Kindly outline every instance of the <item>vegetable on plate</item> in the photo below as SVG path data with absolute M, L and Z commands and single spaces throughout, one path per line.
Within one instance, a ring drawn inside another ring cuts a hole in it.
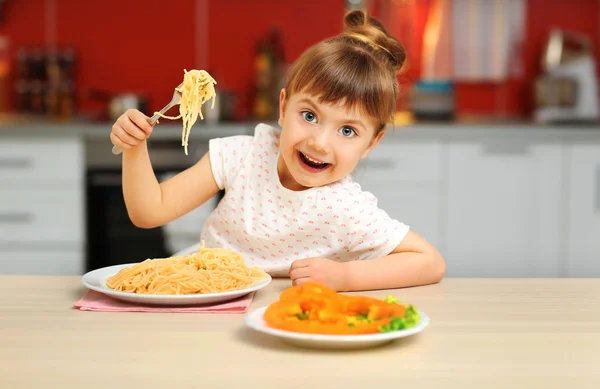
M 419 323 L 419 313 L 413 305 L 405 305 L 400 303 L 397 298 L 390 296 L 381 299 L 365 296 L 340 294 L 329 288 L 313 283 L 309 283 L 302 285 L 290 287 L 280 294 L 279 300 L 268 306 L 264 314 L 264 319 L 267 325 L 273 328 L 302 333 L 352 335 L 377 333 L 397 331 L 413 327 Z

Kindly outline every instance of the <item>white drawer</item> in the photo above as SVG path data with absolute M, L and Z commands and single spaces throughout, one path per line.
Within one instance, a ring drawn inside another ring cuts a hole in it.
M 41 190 L 37 191 L 23 190 L 2 190 L 0 194 L 0 242 L 34 242 L 38 241 L 65 242 L 79 242 L 83 240 L 84 234 L 84 222 L 83 191 L 75 190 Z
M 85 168 L 84 144 L 79 138 L 46 138 L 42 139 L 36 138 L 5 138 L 0 140 L 0 181 L 4 187 L 6 182 L 25 181 L 73 181 L 82 179 Z
M 84 264 L 85 258 L 82 250 L 45 251 L 12 251 L 0 251 L 0 274 L 5 275 L 53 275 L 60 276 L 81 275 L 85 268 Z

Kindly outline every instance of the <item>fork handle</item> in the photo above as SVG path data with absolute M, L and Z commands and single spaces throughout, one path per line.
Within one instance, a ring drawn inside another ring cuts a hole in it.
M 163 114 L 173 107 L 173 106 L 177 104 L 170 102 L 169 104 L 164 107 L 158 112 L 153 115 L 148 121 L 150 125 L 154 126 L 160 117 L 161 114 Z M 112 154 L 114 155 L 118 155 L 124 151 L 121 148 L 117 146 L 113 146 L 112 150 Z
M 116 146 L 113 146 L 112 150 L 112 154 L 115 155 L 119 155 L 123 151 L 120 147 Z

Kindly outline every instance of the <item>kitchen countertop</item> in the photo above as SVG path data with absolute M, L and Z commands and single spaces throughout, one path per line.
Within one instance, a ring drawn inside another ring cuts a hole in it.
M 17 124 L 0 124 L 0 136 L 18 136 L 23 137 L 51 135 L 52 136 L 66 136 L 71 137 L 76 136 L 94 140 L 105 140 L 109 142 L 109 136 L 111 129 L 113 123 L 71 122 L 64 123 L 48 122 L 26 122 Z M 195 124 L 190 133 L 189 139 L 221 137 L 235 135 L 242 133 L 251 133 L 254 123 L 231 123 L 209 124 L 202 123 L 200 124 Z M 166 123 L 157 124 L 151 139 L 180 140 L 182 135 L 182 126 L 180 121 L 178 124 Z
M 78 277 L 0 276 L 0 387 L 8 389 L 61 388 L 164 388 L 170 385 L 180 388 L 361 388 L 384 387 L 445 388 L 529 388 L 599 388 L 600 381 L 600 279 L 445 279 L 440 284 L 392 291 L 364 292 L 377 297 L 391 293 L 406 302 L 412 302 L 431 317 L 432 322 L 425 332 L 379 348 L 352 352 L 339 352 L 298 349 L 244 327 L 242 314 L 178 314 L 82 312 L 71 307 L 85 293 Z M 256 295 L 252 308 L 270 304 L 288 284 L 290 280 L 276 280 Z
M 389 126 L 387 136 L 404 140 L 427 140 L 431 139 L 454 140 L 485 140 L 494 138 L 551 142 L 561 142 L 566 140 L 583 141 L 600 141 L 600 124 L 582 124 L 546 125 L 527 122 L 511 121 L 502 122 L 498 121 L 457 121 L 455 122 L 422 122 Z M 95 141 L 104 141 L 109 142 L 109 134 L 113 122 L 99 123 L 84 121 L 76 121 L 64 123 L 40 121 L 4 122 L 0 120 L 0 136 L 16 136 L 23 137 L 48 135 L 53 137 L 76 136 Z M 252 134 L 256 122 L 235 122 L 217 123 L 197 122 L 190 132 L 190 140 L 197 139 L 205 139 L 242 134 Z M 150 140 L 181 140 L 182 125 L 180 121 L 176 122 L 168 121 L 158 124 Z M 268 123 L 277 126 L 277 123 Z

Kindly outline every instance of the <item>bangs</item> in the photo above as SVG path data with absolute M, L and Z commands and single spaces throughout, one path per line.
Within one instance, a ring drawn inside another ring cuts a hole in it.
M 364 50 L 360 48 L 349 51 L 346 46 L 326 42 L 308 50 L 295 64 L 290 71 L 286 89 L 290 95 L 294 93 L 305 93 L 315 96 L 320 103 L 340 103 L 350 110 L 355 109 L 377 121 L 380 125 L 379 131 L 391 119 L 396 106 L 397 90 L 395 89 L 396 83 L 390 82 L 390 77 L 396 77 L 388 71 L 383 64 L 373 60 L 371 56 Z

